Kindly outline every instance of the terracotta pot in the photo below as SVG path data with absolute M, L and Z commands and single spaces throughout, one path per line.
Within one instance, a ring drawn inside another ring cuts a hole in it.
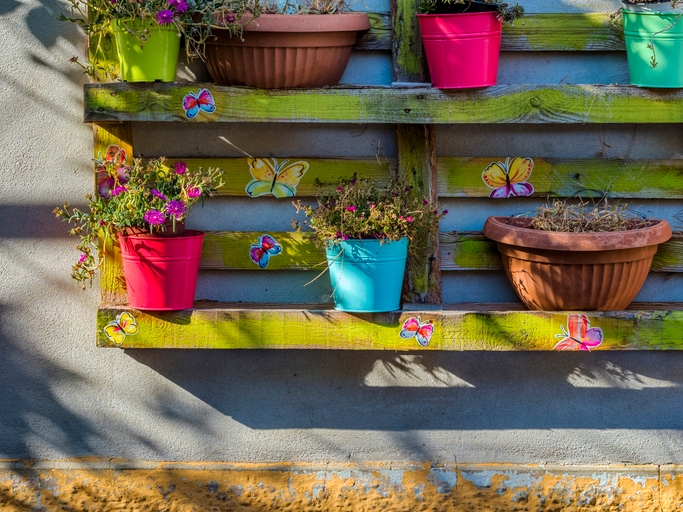
M 623 310 L 632 302 L 644 283 L 659 243 L 663 243 L 672 236 L 671 228 L 665 220 L 657 220 L 649 227 L 618 232 L 596 233 L 566 233 L 537 230 L 528 227 L 531 221 L 527 218 L 489 217 L 484 225 L 484 234 L 497 242 L 506 274 L 516 293 L 527 307 L 534 310 Z
M 348 62 L 352 47 L 356 42 L 358 31 L 370 29 L 370 25 L 366 13 L 347 13 L 349 14 L 304 15 L 263 14 L 253 22 L 244 25 L 243 42 L 236 36 L 231 37 L 227 29 L 211 28 L 215 37 L 206 42 L 206 62 L 209 73 L 217 84 L 230 86 L 241 85 L 270 89 L 279 88 L 311 88 L 334 85 L 339 82 Z

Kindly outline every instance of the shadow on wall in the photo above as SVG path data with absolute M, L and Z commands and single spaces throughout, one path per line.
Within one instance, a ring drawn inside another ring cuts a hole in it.
M 683 410 L 669 406 L 683 400 L 683 376 L 676 370 L 683 361 L 682 353 L 542 353 L 538 352 L 514 353 L 469 352 L 465 353 L 393 354 L 370 351 L 364 352 L 287 350 L 279 351 L 230 351 L 126 350 L 129 356 L 154 370 L 220 412 L 253 429 L 313 428 L 392 431 L 417 430 L 575 429 L 679 429 L 683 423 Z

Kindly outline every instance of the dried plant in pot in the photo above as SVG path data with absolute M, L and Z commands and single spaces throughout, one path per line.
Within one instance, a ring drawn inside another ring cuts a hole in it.
M 535 217 L 488 217 L 484 227 L 484 234 L 496 242 L 506 274 L 516 293 L 527 307 L 534 310 L 623 310 L 633 301 L 646 279 L 659 244 L 673 236 L 668 221 L 643 219 L 631 215 L 625 206 L 602 203 L 593 206 L 586 203 L 570 204 L 564 201 L 557 201 L 549 206 L 541 207 Z
M 222 170 L 216 169 L 188 169 L 185 163 L 178 161 L 171 167 L 161 158 L 144 163 L 137 158 L 132 166 L 125 166 L 125 153 L 115 146 L 111 146 L 104 161 L 99 162 L 97 194 L 86 196 L 89 204 L 86 210 L 72 209 L 68 203 L 55 209 L 56 216 L 75 225 L 70 232 L 81 239 L 77 248 L 82 252 L 73 268 L 72 277 L 83 284 L 90 281 L 106 260 L 105 251 L 114 244 L 119 244 L 122 259 L 129 304 L 133 308 L 147 310 L 176 310 L 192 308 L 204 233 L 199 231 L 185 230 L 184 221 L 192 205 L 213 193 L 221 183 Z
M 308 2 L 287 2 L 281 7 L 264 0 L 214 0 L 204 9 L 208 16 L 205 58 L 208 70 L 215 82 L 221 85 L 236 86 L 242 85 L 268 89 L 293 88 L 312 88 L 336 85 L 341 79 L 360 31 L 368 30 L 370 25 L 367 15 L 361 12 L 348 12 L 347 0 L 315 0 Z

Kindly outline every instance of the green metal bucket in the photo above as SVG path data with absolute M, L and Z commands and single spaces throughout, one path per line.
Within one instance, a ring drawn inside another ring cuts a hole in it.
M 162 27 L 155 22 L 148 23 L 149 33 L 149 38 L 143 43 L 136 37 L 125 30 L 116 19 L 112 25 L 119 57 L 121 77 L 123 81 L 132 82 L 152 82 L 156 81 L 169 82 L 175 81 L 180 43 L 177 27 L 173 23 Z M 140 28 L 141 20 L 136 20 L 135 29 Z
M 405 237 L 396 241 L 382 243 L 378 240 L 349 240 L 341 242 L 337 245 L 328 245 L 326 252 L 335 305 L 335 309 L 350 312 L 385 312 L 399 310 L 409 240 Z
M 680 12 L 638 11 L 624 9 L 622 12 L 627 55 L 631 84 L 643 87 L 664 88 L 683 88 L 683 18 Z M 653 57 L 657 65 L 652 67 Z M 652 44 L 652 48 L 647 47 Z

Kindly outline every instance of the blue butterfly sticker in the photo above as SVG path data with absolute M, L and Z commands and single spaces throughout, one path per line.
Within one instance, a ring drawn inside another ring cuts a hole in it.
M 258 238 L 257 243 L 251 245 L 250 252 L 250 257 L 253 262 L 263 269 L 267 268 L 271 256 L 279 255 L 282 251 L 282 247 L 272 236 L 265 234 Z
M 200 112 L 204 112 L 208 114 L 213 114 L 216 110 L 215 102 L 211 92 L 207 89 L 199 89 L 197 93 L 190 92 L 184 96 L 182 104 L 185 114 L 188 119 L 194 119 Z

